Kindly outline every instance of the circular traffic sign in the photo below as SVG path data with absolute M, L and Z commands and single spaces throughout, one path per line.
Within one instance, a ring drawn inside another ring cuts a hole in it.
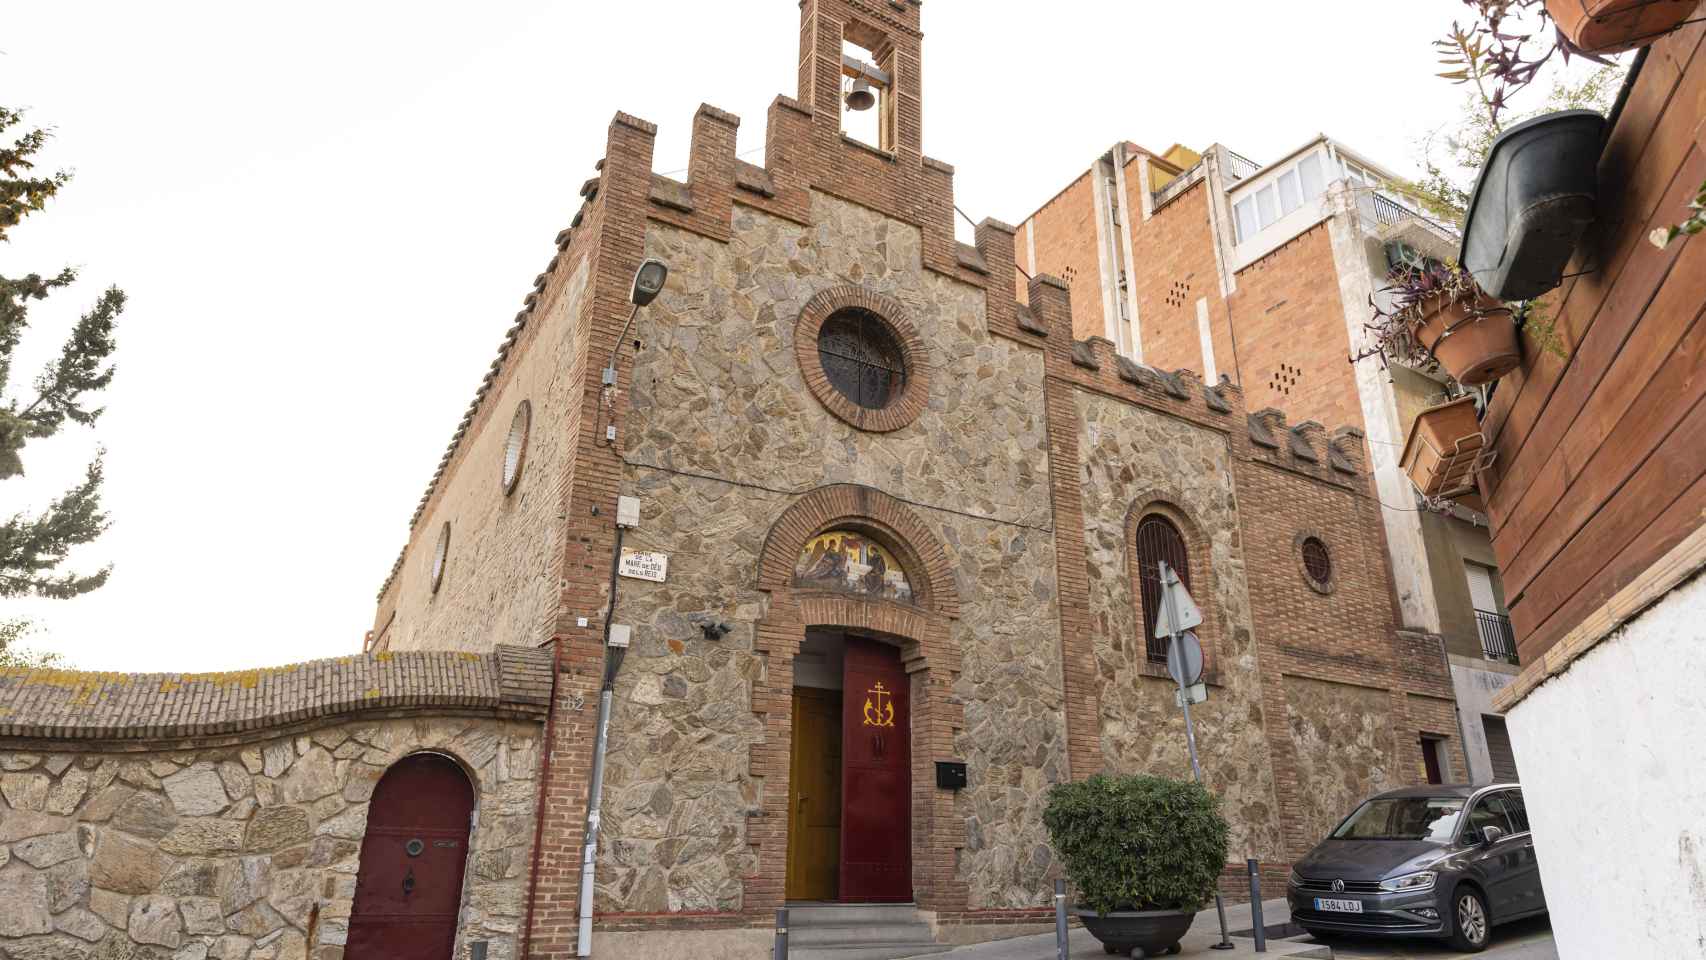
M 1204 667 L 1203 651 L 1199 640 L 1194 631 L 1187 630 L 1182 632 L 1170 641 L 1167 662 L 1168 674 L 1183 686 L 1191 686 L 1201 681 Z

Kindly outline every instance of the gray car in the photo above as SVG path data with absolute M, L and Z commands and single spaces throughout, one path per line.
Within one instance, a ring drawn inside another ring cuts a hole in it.
M 1365 800 L 1293 869 L 1286 892 L 1294 922 L 1316 936 L 1344 933 L 1450 939 L 1458 949 L 1476 951 L 1486 948 L 1493 925 L 1544 912 L 1546 907 L 1521 788 L 1513 783 L 1482 786 L 1432 785 L 1393 790 Z

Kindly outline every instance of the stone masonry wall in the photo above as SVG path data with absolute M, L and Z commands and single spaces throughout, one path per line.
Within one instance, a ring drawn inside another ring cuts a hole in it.
M 1187 778 L 1191 775 L 1181 713 L 1174 700 L 1176 684 L 1146 658 L 1140 600 L 1133 585 L 1130 519 L 1135 506 L 1156 502 L 1176 519 L 1192 550 L 1193 594 L 1208 621 L 1200 628 L 1214 682 L 1207 702 L 1192 710 L 1205 779 L 1223 799 L 1223 811 L 1232 826 L 1232 856 L 1277 860 L 1283 847 L 1271 757 L 1262 727 L 1262 687 L 1246 584 L 1228 436 L 1127 403 L 1080 391 L 1078 405 L 1083 427 L 1081 451 L 1086 471 L 1083 494 L 1092 623 L 1102 687 L 1102 746 L 1107 770 Z
M 1322 838 L 1361 801 L 1372 794 L 1421 779 L 1413 772 L 1402 767 L 1394 741 L 1390 697 L 1386 691 L 1299 677 L 1285 677 L 1287 716 L 1296 753 L 1301 811 L 1297 831 L 1302 837 Z
M 549 661 L 530 651 L 512 651 L 507 669 L 498 656 L 362 658 L 224 675 L 128 675 L 16 670 L 0 671 L 0 691 L 8 708 L 0 729 L 0 956 L 18 960 L 340 960 L 348 928 L 370 795 L 390 764 L 424 750 L 450 756 L 468 773 L 477 795 L 457 956 L 473 941 L 487 941 L 490 957 L 513 960 L 524 908 L 535 799 L 539 712 L 549 688 Z M 379 706 L 314 716 L 337 701 L 337 689 Z M 393 703 L 402 697 L 417 701 L 411 716 Z
M 1040 823 L 1041 793 L 1065 775 L 1059 653 L 1041 394 L 1042 357 L 985 331 L 982 292 L 921 269 L 919 230 L 857 206 L 816 194 L 811 228 L 736 206 L 732 239 L 727 246 L 654 223 L 646 252 L 672 263 L 670 289 L 641 317 L 623 489 L 643 501 L 642 522 L 624 545 L 671 553 L 667 583 L 622 580 L 616 620 L 636 627 L 619 683 L 607 769 L 606 846 L 599 872 L 601 913 L 741 909 L 741 876 L 752 868 L 745 825 L 767 791 L 787 791 L 787 782 L 757 782 L 747 770 L 747 747 L 763 735 L 750 704 L 751 681 L 764 666 L 753 650 L 753 624 L 764 616 L 767 599 L 755 586 L 759 557 L 769 527 L 798 496 L 827 483 L 859 483 L 906 499 L 931 528 L 952 559 L 963 604 L 952 631 L 965 667 L 952 691 L 965 700 L 965 728 L 957 748 L 970 765 L 971 784 L 956 801 L 967 821 L 963 866 L 974 909 L 1041 905 L 1052 860 Z M 830 415 L 805 387 L 792 342 L 794 319 L 817 291 L 850 280 L 903 302 L 929 351 L 932 396 L 916 422 L 888 434 L 861 433 Z M 734 628 L 718 642 L 705 641 L 696 624 L 712 617 Z

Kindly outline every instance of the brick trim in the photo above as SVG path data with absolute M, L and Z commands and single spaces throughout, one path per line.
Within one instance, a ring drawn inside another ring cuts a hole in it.
M 906 503 L 877 489 L 855 484 L 839 484 L 813 489 L 788 508 L 769 530 L 760 557 L 757 586 L 768 592 L 791 586 L 799 555 L 812 537 L 838 525 L 873 534 L 896 554 L 912 581 L 917 606 L 953 620 L 960 616 L 960 598 L 951 562 L 937 538 Z
M 1293 553 L 1298 565 L 1299 572 L 1306 584 L 1317 593 L 1323 595 L 1331 595 L 1336 589 L 1337 560 L 1335 547 L 1328 537 L 1320 531 L 1312 528 L 1305 528 L 1298 531 L 1293 538 Z M 1302 552 L 1305 540 L 1314 539 L 1320 542 L 1328 553 L 1330 570 L 1329 579 L 1325 581 L 1317 580 L 1310 574 Z
M 873 632 L 896 642 L 912 681 L 912 854 L 914 899 L 923 910 L 964 911 L 969 903 L 969 885 L 954 874 L 958 848 L 964 844 L 963 814 L 956 818 L 956 795 L 934 786 L 933 761 L 954 757 L 956 737 L 964 727 L 964 707 L 951 691 L 960 671 L 961 653 L 951 631 L 961 609 L 953 565 L 936 535 L 906 503 L 873 488 L 846 484 L 818 488 L 800 497 L 772 524 L 760 556 L 757 587 L 770 596 L 768 610 L 756 625 L 754 646 L 766 665 L 753 683 L 752 708 L 765 728 L 765 739 L 750 750 L 750 775 L 764 784 L 761 809 L 749 820 L 747 838 L 756 867 L 744 880 L 743 911 L 757 918 L 767 917 L 785 899 L 789 784 L 791 772 L 793 664 L 809 626 L 826 626 Z M 912 580 L 915 603 L 908 604 L 794 586 L 796 560 L 812 537 L 835 527 L 866 532 L 892 551 Z
M 1204 615 L 1204 621 L 1196 630 L 1204 655 L 1204 681 L 1215 686 L 1222 682 L 1219 667 L 1222 660 L 1225 629 L 1215 598 L 1219 579 L 1212 563 L 1212 549 L 1208 536 L 1189 511 L 1180 506 L 1184 498 L 1179 490 L 1152 488 L 1139 494 L 1129 507 L 1124 526 L 1124 553 L 1136 620 L 1140 625 L 1144 623 L 1139 565 L 1136 554 L 1136 532 L 1141 519 L 1152 514 L 1164 517 L 1178 529 L 1185 542 L 1192 582 L 1190 589 Z M 1164 665 L 1151 663 L 1147 656 L 1147 637 L 1133 653 L 1140 673 L 1172 681 Z
M 890 432 L 911 424 L 924 411 L 929 397 L 930 369 L 928 350 L 903 304 L 893 298 L 853 284 L 839 284 L 819 292 L 806 304 L 796 322 L 794 337 L 795 353 L 808 389 L 833 415 L 859 429 L 872 432 Z M 834 314 L 849 307 L 865 310 L 882 320 L 900 343 L 906 370 L 906 383 L 900 396 L 881 409 L 866 409 L 852 402 L 829 382 L 816 346 L 823 323 Z

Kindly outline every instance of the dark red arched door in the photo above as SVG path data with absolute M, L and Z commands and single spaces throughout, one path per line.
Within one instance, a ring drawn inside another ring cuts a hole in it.
M 454 949 L 474 797 L 468 778 L 454 762 L 440 755 L 420 754 L 401 759 L 384 774 L 371 799 L 345 953 L 346 960 L 451 960 Z

